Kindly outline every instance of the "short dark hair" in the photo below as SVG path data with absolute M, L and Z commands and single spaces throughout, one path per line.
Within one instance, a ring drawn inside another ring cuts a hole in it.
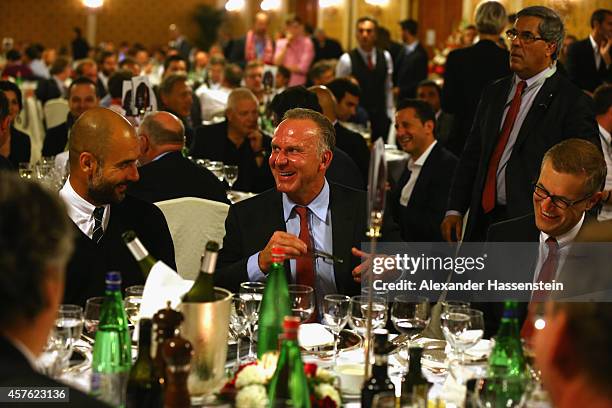
M 129 65 L 131 65 L 138 64 L 138 63 L 134 58 L 130 57 L 126 57 L 120 61 L 118 65 L 119 68 L 121 69 Z
M 232 87 L 240 87 L 241 82 L 243 77 L 243 72 L 240 66 L 234 63 L 230 63 L 225 66 L 224 75 L 225 81 Z
M 532 6 L 520 10 L 517 14 L 517 19 L 524 16 L 528 16 L 540 18 L 542 20 L 538 27 L 539 34 L 546 42 L 553 43 L 557 46 L 552 56 L 551 55 L 552 60 L 556 60 L 561 49 L 565 33 L 564 25 L 559 15 L 552 9 L 542 6 Z
M 400 23 L 402 30 L 408 31 L 412 36 L 417 35 L 418 31 L 418 22 L 413 19 L 409 19 L 405 20 Z
M 123 95 L 123 82 L 127 80 L 128 82 L 133 76 L 132 71 L 125 69 L 120 69 L 111 75 L 108 81 L 108 90 L 111 98 L 121 98 Z
M 23 108 L 22 96 L 20 88 L 14 83 L 9 81 L 0 81 L 0 90 L 3 91 L 11 91 L 15 94 L 19 107 L 20 110 L 24 109 Z
M 95 82 L 94 82 L 90 79 L 86 77 L 79 77 L 72 81 L 68 89 L 68 96 L 70 96 L 71 92 L 71 90 L 75 87 L 73 86 L 82 85 L 91 85 L 97 92 L 97 86 Z
M 600 24 L 604 21 L 607 15 L 612 14 L 612 10 L 608 9 L 597 9 L 592 13 L 590 21 L 591 28 L 594 28 L 596 22 Z
M 604 114 L 609 110 L 612 105 L 612 84 L 603 84 L 596 88 L 593 95 L 595 115 L 600 115 Z
M 423 124 L 428 121 L 432 121 L 435 127 L 436 122 L 435 113 L 432 108 L 430 104 L 422 100 L 416 99 L 410 99 L 406 98 L 399 101 L 396 107 L 396 112 L 409 108 L 414 109 L 416 115 Z
M 5 96 L 3 92 L 0 92 L 0 124 L 9 114 L 9 105 L 7 97 Z
M 12 49 L 6 53 L 6 59 L 9 61 L 19 61 L 21 58 L 21 54 L 18 50 Z
M 284 116 L 287 111 L 296 108 L 300 108 L 307 109 L 322 113 L 322 109 L 314 92 L 309 91 L 303 86 L 293 86 L 288 88 L 279 94 L 275 95 L 269 106 L 270 111 L 275 114 L 278 124 Z
M 545 154 L 542 160 L 541 167 L 543 167 L 545 162 L 550 161 L 554 170 L 563 173 L 577 175 L 583 175 L 586 177 L 585 186 L 585 194 L 593 194 L 601 190 L 604 186 L 607 170 L 605 159 L 599 147 L 584 139 L 570 138 L 559 143 L 550 148 Z
M 172 55 L 168 57 L 167 57 L 164 62 L 164 71 L 167 71 L 168 68 L 172 62 L 178 61 L 182 61 L 185 63 L 187 70 L 189 69 L 189 65 L 186 59 L 179 55 Z
M 441 98 L 441 93 L 442 91 L 440 87 L 435 81 L 426 79 L 421 81 L 417 84 L 417 89 L 421 87 L 431 87 L 435 88 L 438 93 L 438 97 L 439 95 Z
M 97 64 L 94 60 L 89 58 L 85 58 L 75 62 L 76 66 L 75 67 L 75 72 L 78 76 L 82 76 L 84 67 L 88 65 L 92 65 L 97 68 Z
M 329 90 L 333 93 L 337 101 L 340 102 L 344 97 L 347 92 L 356 97 L 361 97 L 361 88 L 356 84 L 346 77 L 336 78 L 326 85 Z
M 25 53 L 28 58 L 32 60 L 39 59 L 41 58 L 42 52 L 45 49 L 39 44 L 31 44 L 25 49 Z
M 159 91 L 160 95 L 169 95 L 172 91 L 175 85 L 180 82 L 187 82 L 188 80 L 187 75 L 179 73 L 173 73 L 164 78 L 159 87 Z
M 376 30 L 379 26 L 378 22 L 374 17 L 368 16 L 361 16 L 356 22 L 356 26 L 364 22 L 370 22 L 374 24 Z
M 29 321 L 37 316 L 47 305 L 48 300 L 43 292 L 42 285 L 48 275 L 50 266 L 56 265 L 63 272 L 73 247 L 73 229 L 62 201 L 58 196 L 35 181 L 21 179 L 16 175 L 4 171 L 0 176 L 0 257 L 0 325 L 6 328 L 23 321 Z
M 98 59 L 98 64 L 101 65 L 103 64 L 106 59 L 112 56 L 116 56 L 116 54 L 114 52 L 105 50 L 100 53 Z
M 68 58 L 64 56 L 58 56 L 51 66 L 49 71 L 51 75 L 56 75 L 61 73 L 69 66 L 70 62 L 69 58 Z
M 288 79 L 291 77 L 291 73 L 289 69 L 283 65 L 279 65 L 277 69 L 277 72 L 287 79 Z

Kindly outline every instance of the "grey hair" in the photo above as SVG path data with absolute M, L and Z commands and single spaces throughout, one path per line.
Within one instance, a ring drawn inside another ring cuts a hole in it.
M 228 97 L 227 104 L 227 109 L 233 109 L 238 101 L 245 99 L 250 99 L 254 100 L 257 104 L 259 103 L 257 98 L 254 94 L 250 89 L 244 87 L 240 87 L 235 89 L 231 91 Z
M 506 11 L 503 5 L 496 1 L 487 1 L 479 4 L 476 10 L 475 17 L 475 22 L 478 33 L 489 34 L 498 35 L 503 29 L 507 23 L 507 16 Z
M 164 78 L 159 87 L 160 94 L 167 95 L 171 93 L 173 88 L 176 83 L 181 82 L 187 82 L 188 78 L 186 74 L 178 73 L 173 73 Z
M 335 129 L 332 123 L 325 116 L 320 113 L 310 109 L 299 108 L 295 108 L 287 111 L 284 115 L 282 120 L 284 121 L 290 119 L 305 119 L 313 121 L 317 126 L 319 132 L 318 149 L 319 155 L 322 155 L 326 150 L 332 151 L 335 149 L 336 139 Z
M 177 118 L 176 119 L 180 126 L 180 130 L 178 132 L 172 129 L 169 129 L 163 126 L 156 118 L 160 112 L 155 112 L 146 115 L 138 130 L 139 135 L 143 133 L 147 135 L 153 144 L 157 145 L 170 144 L 180 144 L 184 143 L 185 137 L 185 129 L 181 120 Z
M 517 13 L 517 19 L 521 17 L 530 16 L 539 18 L 543 21 L 539 25 L 538 29 L 542 38 L 546 41 L 556 45 L 556 49 L 552 56 L 552 60 L 556 60 L 562 47 L 563 41 L 565 34 L 564 25 L 559 15 L 552 9 L 542 6 L 532 6 L 523 9 Z

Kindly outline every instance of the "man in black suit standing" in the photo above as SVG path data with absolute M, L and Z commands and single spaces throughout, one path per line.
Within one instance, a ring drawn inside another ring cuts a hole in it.
M 531 184 L 539 172 L 539 164 L 546 150 L 563 140 L 573 137 L 583 138 L 594 143 L 599 143 L 596 123 L 589 98 L 568 80 L 556 71 L 555 59 L 562 42 L 564 30 L 562 21 L 554 11 L 542 6 L 532 6 L 519 11 L 514 27 L 506 33 L 511 42 L 510 66 L 515 75 L 498 80 L 487 87 L 482 95 L 471 132 L 457 168 L 449 196 L 448 211 L 441 226 L 444 239 L 451 241 L 461 239 L 463 218 L 469 208 L 469 215 L 463 241 L 481 241 L 485 239 L 488 226 L 492 223 L 526 214 L 532 211 L 532 191 Z
M 428 58 L 427 51 L 420 43 L 417 36 L 418 30 L 418 23 L 414 20 L 409 19 L 399 22 L 402 29 L 402 38 L 404 43 L 399 54 L 394 72 L 394 85 L 396 88 L 395 92 L 399 100 L 406 98 L 414 98 L 416 95 L 416 90 L 418 83 L 426 79 L 428 72 Z
M 80 77 L 73 81 L 68 89 L 68 99 L 69 113 L 65 122 L 47 130 L 43 145 L 42 156 L 54 156 L 65 151 L 68 141 L 70 131 L 73 124 L 80 115 L 86 111 L 95 107 L 98 105 L 98 98 L 96 94 L 96 84 L 88 78 Z
M 152 203 L 165 200 L 183 197 L 197 197 L 229 204 L 223 183 L 207 169 L 197 165 L 182 155 L 185 137 L 183 124 L 175 115 L 162 111 L 147 115 L 138 130 L 141 143 L 141 153 L 138 160 L 142 166 L 138 169 L 140 178 L 138 182 L 130 185 L 128 192 L 133 196 Z
M 315 55 L 313 63 L 315 63 L 321 60 L 334 59 L 338 59 L 342 55 L 343 51 L 341 44 L 336 40 L 327 36 L 323 29 L 319 28 L 315 30 L 312 40 L 314 47 L 315 51 Z
M 359 258 L 365 254 L 356 248 L 365 240 L 367 217 L 366 193 L 328 182 L 325 175 L 333 156 L 334 132 L 332 124 L 322 115 L 311 110 L 298 108 L 287 111 L 280 125 L 276 129 L 269 161 L 276 183 L 276 190 L 271 190 L 252 198 L 233 205 L 230 209 L 225 224 L 226 232 L 215 275 L 216 284 L 237 292 L 240 283 L 246 281 L 265 281 L 271 262 L 271 247 L 282 247 L 288 259 L 286 266 L 291 282 L 302 283 L 314 287 L 318 298 L 330 293 L 358 294 L 362 268 L 358 267 Z M 396 241 L 399 237 L 391 222 L 383 226 L 383 236 L 385 240 Z M 344 263 L 334 263 L 313 255 L 314 250 L 325 251 L 343 259 Z
M 136 164 L 140 153 L 140 144 L 134 129 L 126 119 L 111 110 L 103 108 L 95 108 L 86 112 L 75 122 L 69 144 L 70 176 L 59 193 L 65 202 L 77 236 L 75 252 L 68 266 L 64 303 L 84 304 L 87 298 L 102 295 L 104 291 L 104 274 L 111 269 L 121 271 L 123 286 L 144 284 L 144 276 L 138 264 L 123 242 L 121 234 L 128 230 L 134 230 L 151 255 L 175 269 L 174 249 L 167 223 L 162 213 L 156 206 L 126 194 L 129 185 L 140 180 Z
M 453 173 L 458 161 L 456 157 L 442 146 L 434 137 L 436 122 L 434 111 L 429 104 L 421 100 L 405 99 L 397 103 L 395 124 L 397 139 L 403 150 L 410 154 L 410 158 L 398 184 L 391 194 L 391 205 L 395 221 L 400 225 L 402 240 L 410 242 L 435 242 L 442 241 L 439 225 L 444 216 L 450 183 L 448 175 Z
M 435 135 L 436 140 L 446 147 L 453 131 L 454 119 L 453 115 L 443 111 L 441 107 L 441 89 L 435 81 L 429 80 L 424 80 L 419 83 L 417 87 L 417 93 L 416 98 L 427 102 L 434 110 L 436 119 L 434 137 Z
M 499 36 L 507 23 L 506 11 L 501 3 L 496 1 L 488 1 L 479 5 L 476 11 L 475 19 L 479 40 L 476 44 L 454 50 L 448 55 L 445 67 L 441 104 L 444 112 L 454 115 L 455 121 L 452 136 L 447 146 L 458 158 L 461 154 L 471 129 L 472 124 L 483 89 L 493 81 L 511 74 L 508 51 L 498 46 Z
M 592 14 L 590 23 L 592 29 L 588 38 L 575 42 L 569 47 L 567 57 L 567 69 L 570 79 L 580 88 L 591 93 L 601 84 L 607 82 L 612 82 L 612 10 L 608 9 L 598 9 Z
M 26 180 L 20 180 L 16 174 L 0 173 L 0 232 L 0 271 L 0 367 L 0 386 L 21 389 L 26 387 L 68 387 L 40 373 L 35 369 L 35 360 L 43 350 L 56 321 L 59 306 L 62 302 L 66 264 L 73 249 L 73 235 L 70 221 L 60 200 L 39 184 Z M 69 386 L 66 393 L 65 405 L 80 407 L 105 407 L 106 405 Z
M 253 192 L 262 192 L 272 187 L 274 183 L 271 173 L 265 161 L 270 152 L 270 138 L 258 129 L 258 102 L 256 97 L 249 89 L 243 88 L 233 89 L 228 98 L 225 121 L 216 124 L 203 126 L 197 129 L 190 153 L 192 157 L 220 161 L 229 165 L 238 165 L 239 169 L 238 179 L 234 185 L 235 190 Z

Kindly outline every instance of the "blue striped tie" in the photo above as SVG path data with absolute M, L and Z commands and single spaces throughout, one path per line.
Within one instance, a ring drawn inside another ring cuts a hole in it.
M 93 234 L 92 239 L 95 243 L 99 243 L 103 236 L 104 232 L 102 224 L 105 207 L 96 207 L 93 212 L 93 216 L 95 221 Z

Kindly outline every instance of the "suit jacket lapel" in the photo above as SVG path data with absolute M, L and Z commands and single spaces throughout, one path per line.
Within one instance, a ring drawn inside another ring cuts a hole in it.
M 350 212 L 357 207 L 343 204 L 349 204 L 343 198 L 341 192 L 335 188 L 334 184 L 330 183 L 330 203 L 332 223 L 332 241 L 334 254 L 345 260 L 343 263 L 334 265 L 334 273 L 337 289 L 339 293 L 344 293 L 343 289 L 346 287 L 345 281 L 352 278 L 351 272 L 352 264 L 352 257 L 350 250 L 353 240 L 353 226 L 350 219 L 355 219 Z
M 408 207 L 412 205 L 414 201 L 419 199 L 416 197 L 426 197 L 427 195 L 429 182 L 435 170 L 435 164 L 438 162 L 437 157 L 440 153 L 440 145 L 436 144 L 433 148 L 429 156 L 423 165 L 419 174 L 408 204 Z

